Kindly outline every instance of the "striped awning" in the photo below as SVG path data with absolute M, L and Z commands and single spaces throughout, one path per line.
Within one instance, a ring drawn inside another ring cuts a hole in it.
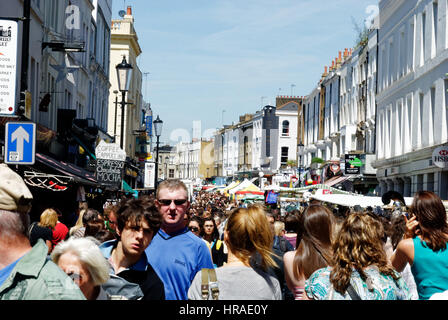
M 349 176 L 336 176 L 338 177 L 333 177 L 323 183 L 327 186 L 334 186 L 340 183 L 341 183 L 346 180 L 349 179 Z

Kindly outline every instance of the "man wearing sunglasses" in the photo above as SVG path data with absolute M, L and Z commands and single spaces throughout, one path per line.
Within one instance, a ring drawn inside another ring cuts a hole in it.
M 195 275 L 203 268 L 213 268 L 210 252 L 203 240 L 198 237 L 188 230 L 184 219 L 185 215 L 189 213 L 190 203 L 188 199 L 188 189 L 182 181 L 175 179 L 170 179 L 160 183 L 156 192 L 156 199 L 155 203 L 162 216 L 162 224 L 159 231 L 154 237 L 151 243 L 146 250 L 148 260 L 164 283 L 165 291 L 165 296 L 167 300 L 188 300 L 187 296 L 188 290 Z

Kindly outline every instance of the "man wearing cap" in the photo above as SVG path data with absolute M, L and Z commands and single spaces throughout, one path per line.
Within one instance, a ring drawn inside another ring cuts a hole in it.
M 48 248 L 41 238 L 32 248 L 28 236 L 29 217 L 28 213 L 31 208 L 32 195 L 21 177 L 2 162 L 0 166 L 0 300 L 86 300 L 78 286 L 55 264 L 47 259 Z

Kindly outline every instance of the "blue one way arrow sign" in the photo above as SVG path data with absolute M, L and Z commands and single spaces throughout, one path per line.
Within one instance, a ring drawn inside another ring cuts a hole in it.
M 5 129 L 5 157 L 4 162 L 10 164 L 34 164 L 35 160 L 36 131 L 36 127 L 35 123 L 29 122 L 7 122 Z

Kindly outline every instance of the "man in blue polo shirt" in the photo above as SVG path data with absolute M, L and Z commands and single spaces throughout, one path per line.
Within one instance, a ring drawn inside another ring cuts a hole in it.
M 162 224 L 159 231 L 146 250 L 148 260 L 164 284 L 166 300 L 188 300 L 187 293 L 192 281 L 197 273 L 203 268 L 213 268 L 210 252 L 204 241 L 195 235 L 187 228 L 183 217 L 188 213 L 190 203 L 188 199 L 188 189 L 182 181 L 175 179 L 162 181 L 158 187 L 156 194 L 156 204 L 162 216 Z

